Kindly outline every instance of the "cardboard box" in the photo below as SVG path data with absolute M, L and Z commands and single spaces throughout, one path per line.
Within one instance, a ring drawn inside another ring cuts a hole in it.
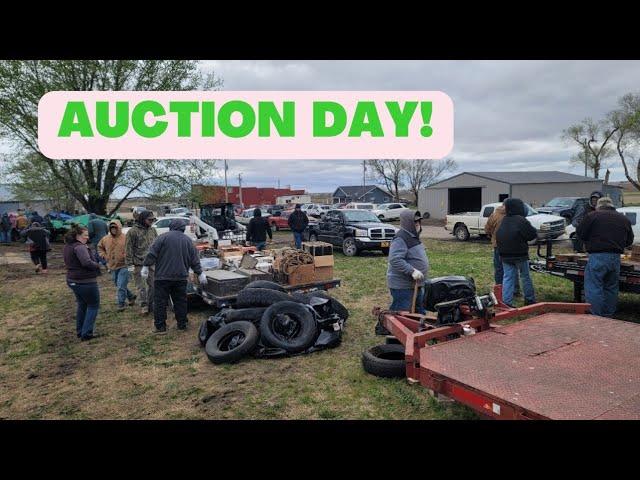
M 327 255 L 323 256 L 318 256 L 314 257 L 314 264 L 316 268 L 323 267 L 333 267 L 334 265 L 334 256 L 332 255 Z
M 315 274 L 315 266 L 312 264 L 308 264 L 306 265 L 300 265 L 295 268 L 295 270 L 288 275 L 288 281 L 289 285 L 298 285 L 310 283 L 314 282 Z
M 314 277 L 315 281 L 328 281 L 333 280 L 334 276 L 333 269 L 333 265 L 329 266 L 317 267 L 315 269 Z

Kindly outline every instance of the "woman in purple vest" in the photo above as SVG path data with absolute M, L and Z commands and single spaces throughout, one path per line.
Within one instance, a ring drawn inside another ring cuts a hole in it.
M 100 298 L 97 278 L 100 274 L 100 266 L 93 251 L 88 248 L 87 243 L 89 239 L 88 228 L 75 224 L 66 236 L 63 254 L 65 264 L 67 268 L 67 283 L 76 296 L 77 307 L 76 316 L 76 324 L 77 336 L 83 341 L 90 340 L 95 337 L 94 328 L 100 304 Z

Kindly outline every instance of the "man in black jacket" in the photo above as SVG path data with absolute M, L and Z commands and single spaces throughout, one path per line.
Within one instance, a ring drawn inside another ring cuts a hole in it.
M 190 238 L 184 234 L 188 219 L 176 218 L 171 221 L 169 226 L 170 230 L 156 238 L 150 248 L 144 260 L 141 273 L 142 277 L 148 276 L 148 267 L 155 264 L 154 295 L 154 315 L 155 333 L 161 334 L 166 333 L 166 308 L 170 296 L 173 302 L 175 316 L 179 330 L 186 330 L 188 321 L 187 316 L 187 283 L 188 273 L 190 268 L 198 275 L 200 284 L 207 284 L 207 279 L 202 270 L 199 255 Z
M 580 224 L 576 232 L 577 237 L 584 242 L 589 256 L 587 266 L 585 270 L 585 282 L 584 287 L 586 301 L 591 304 L 591 312 L 595 315 L 610 317 L 615 313 L 619 291 L 620 257 L 625 248 L 633 244 L 634 236 L 629 219 L 624 215 L 616 211 L 610 198 L 604 197 L 597 201 L 596 211 L 588 214 Z
M 535 303 L 535 293 L 529 270 L 528 242 L 537 238 L 537 231 L 526 218 L 526 208 L 521 199 L 509 198 L 504 203 L 506 215 L 496 232 L 497 247 L 503 264 L 504 273 L 503 282 L 503 303 L 512 306 L 514 292 L 519 274 L 521 280 L 525 299 L 525 305 Z
M 309 220 L 305 212 L 301 211 L 301 204 L 295 204 L 295 210 L 289 216 L 288 220 L 288 224 L 292 231 L 293 232 L 295 244 L 297 249 L 301 249 L 303 233 L 309 223 Z
M 272 239 L 272 233 L 270 225 L 266 218 L 261 216 L 261 210 L 258 208 L 254 208 L 253 217 L 250 221 L 247 229 L 246 240 L 253 243 L 259 251 L 263 250 L 266 244 L 267 233 L 271 242 Z
M 572 218 L 571 224 L 577 229 L 582 221 L 585 219 L 588 214 L 595 211 L 598 200 L 604 196 L 601 191 L 593 191 L 590 196 L 590 199 L 588 204 L 583 203 L 579 204 Z M 585 252 L 584 244 L 577 235 L 573 240 L 573 247 L 575 252 Z

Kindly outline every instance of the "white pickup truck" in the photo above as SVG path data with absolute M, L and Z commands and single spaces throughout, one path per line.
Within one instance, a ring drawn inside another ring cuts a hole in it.
M 502 203 L 491 203 L 483 206 L 480 212 L 468 212 L 452 215 L 447 215 L 445 229 L 453 234 L 459 241 L 467 241 L 472 235 L 481 236 L 485 235 L 484 229 L 489 217 L 493 212 Z M 539 213 L 526 203 L 527 219 L 538 232 L 538 239 L 548 238 L 555 239 L 565 234 L 565 229 L 566 223 L 564 218 L 559 216 Z

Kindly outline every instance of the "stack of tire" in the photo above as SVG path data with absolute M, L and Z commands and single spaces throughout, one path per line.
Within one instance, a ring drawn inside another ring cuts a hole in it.
M 388 336 L 386 344 L 377 345 L 369 348 L 362 353 L 362 362 L 363 368 L 366 372 L 378 377 L 389 378 L 404 378 L 406 374 L 405 347 L 392 337 Z
M 199 331 L 199 341 L 204 347 L 209 360 L 215 364 L 233 363 L 248 355 L 257 355 L 257 351 L 280 352 L 280 356 L 287 355 L 294 355 L 312 351 L 314 346 L 325 330 L 341 329 L 348 316 L 348 311 L 341 303 L 323 291 L 312 292 L 305 294 L 288 294 L 280 284 L 267 281 L 254 281 L 247 285 L 237 296 L 236 308 L 223 310 L 203 322 Z

